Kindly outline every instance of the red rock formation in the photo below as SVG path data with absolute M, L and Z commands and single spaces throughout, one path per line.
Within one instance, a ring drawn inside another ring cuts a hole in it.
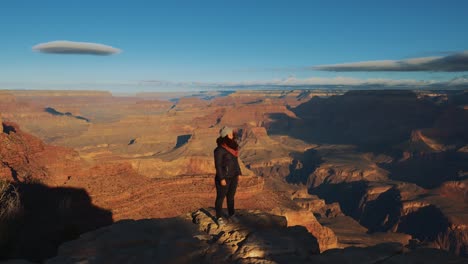
M 263 127 L 252 127 L 247 125 L 242 127 L 242 137 L 240 143 L 241 149 L 240 156 L 243 162 L 251 170 L 257 175 L 268 177 L 275 177 L 281 179 L 286 177 L 290 172 L 290 167 L 293 159 L 289 155 L 290 152 L 294 150 L 294 148 L 289 147 L 282 143 L 274 140 L 268 135 L 266 129 Z
M 304 226 L 307 230 L 310 233 L 317 239 L 319 246 L 320 252 L 326 251 L 326 250 L 338 247 L 338 242 L 337 238 L 334 233 L 330 228 L 322 226 L 311 212 L 303 210 L 280 210 L 280 212 L 274 212 L 286 217 L 288 227 L 289 226 Z
M 320 164 L 318 168 L 308 177 L 308 186 L 312 187 L 316 187 L 324 183 L 329 183 L 334 184 L 346 182 L 367 181 L 382 181 L 386 180 L 388 176 L 388 172 L 380 167 L 375 163 L 367 158 L 365 154 L 353 153 L 344 153 L 337 151 L 339 152 L 333 153 L 333 152 L 325 154 L 323 158 L 324 162 Z
M 2 171 L 9 171 L 6 173 L 2 173 L 1 177 L 6 180 L 25 181 L 33 180 L 37 179 L 44 182 L 55 182 L 59 177 L 64 176 L 76 168 L 79 157 L 75 151 L 61 147 L 51 146 L 46 145 L 40 140 L 33 136 L 23 132 L 19 128 L 16 124 L 9 122 L 3 122 L 3 133 L 0 133 L 0 149 L 1 165 Z
M 291 199 L 298 205 L 302 208 L 312 213 L 319 218 L 331 218 L 344 215 L 341 210 L 339 203 L 335 202 L 336 203 L 326 204 L 325 200 L 318 198 L 318 196 L 309 194 L 306 188 L 294 192 L 291 196 Z

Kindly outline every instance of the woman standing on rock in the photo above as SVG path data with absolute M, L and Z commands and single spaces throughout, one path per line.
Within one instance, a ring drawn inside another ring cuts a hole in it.
M 216 171 L 215 182 L 217 194 L 215 203 L 216 215 L 218 225 L 224 224 L 222 210 L 224 199 L 226 196 L 229 218 L 235 215 L 234 199 L 238 183 L 239 176 L 241 172 L 238 160 L 239 147 L 234 136 L 233 130 L 225 125 L 220 131 L 220 136 L 217 140 L 217 147 L 214 151 L 214 158 Z

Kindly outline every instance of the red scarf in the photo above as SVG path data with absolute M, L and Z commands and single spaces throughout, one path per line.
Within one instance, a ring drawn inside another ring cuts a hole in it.
M 239 151 L 237 150 L 235 150 L 231 148 L 225 144 L 222 144 L 221 147 L 225 148 L 227 151 L 236 157 L 238 157 Z

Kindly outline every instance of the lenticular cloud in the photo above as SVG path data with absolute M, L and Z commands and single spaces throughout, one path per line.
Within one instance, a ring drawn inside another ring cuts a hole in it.
M 322 65 L 311 68 L 315 70 L 340 72 L 373 71 L 399 71 L 403 72 L 408 71 L 423 71 L 446 72 L 463 72 L 468 71 L 468 51 L 463 51 L 465 52 L 455 53 L 447 56 L 439 57 L 426 57 L 403 60 L 368 61 L 359 62 L 328 65 Z
M 67 54 L 90 55 L 99 55 L 103 56 L 116 54 L 121 52 L 121 50 L 110 46 L 96 43 L 83 42 L 63 41 L 53 41 L 51 42 L 43 43 L 36 45 L 32 48 L 35 51 L 43 53 L 60 54 Z

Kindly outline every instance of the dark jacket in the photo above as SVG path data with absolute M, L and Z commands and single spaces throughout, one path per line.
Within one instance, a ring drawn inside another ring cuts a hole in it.
M 235 177 L 241 175 L 241 170 L 239 165 L 238 158 L 229 152 L 224 148 L 222 146 L 218 146 L 214 151 L 214 157 L 216 172 L 216 180 L 222 180 L 222 179 Z

